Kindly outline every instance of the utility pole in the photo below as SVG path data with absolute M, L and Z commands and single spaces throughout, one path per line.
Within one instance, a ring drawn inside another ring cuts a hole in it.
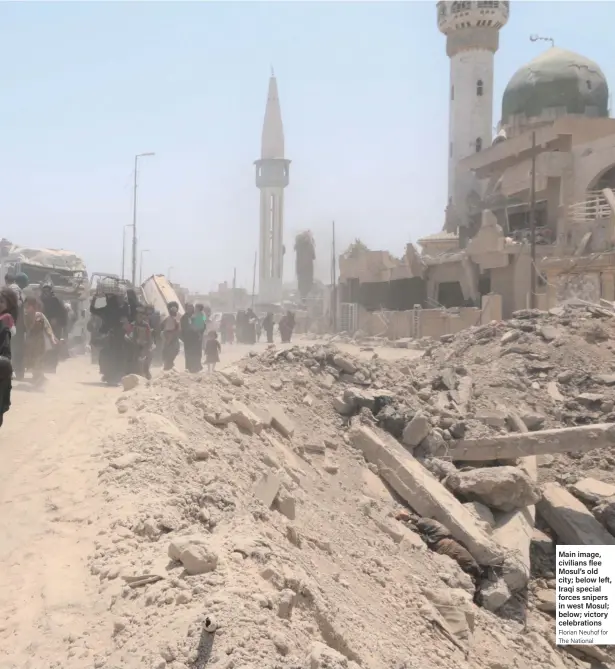
M 251 305 L 254 309 L 255 297 L 256 274 L 257 262 L 257 252 L 255 252 L 254 260 L 253 273 L 252 294 L 252 298 Z
M 537 301 L 536 297 L 537 283 L 536 254 L 536 221 L 535 212 L 536 204 L 536 132 L 532 131 L 532 148 L 531 171 L 530 200 L 530 227 L 531 259 L 531 283 L 530 308 L 535 309 Z
M 138 176 L 138 160 L 142 157 L 154 156 L 155 152 L 149 152 L 135 155 L 134 168 L 133 201 L 133 219 L 132 226 L 133 230 L 132 245 L 132 282 L 133 286 L 136 286 L 137 271 L 137 198 Z

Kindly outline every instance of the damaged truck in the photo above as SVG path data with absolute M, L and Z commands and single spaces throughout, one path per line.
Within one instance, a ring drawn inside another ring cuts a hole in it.
M 26 296 L 32 295 L 39 298 L 42 284 L 49 282 L 53 284 L 55 294 L 63 301 L 69 312 L 69 329 L 67 335 L 68 346 L 74 348 L 80 352 L 84 352 L 87 341 L 86 327 L 89 316 L 89 282 L 85 262 L 72 251 L 41 248 L 34 248 L 16 245 L 3 239 L 0 243 L 0 269 L 3 278 L 9 271 L 16 273 L 23 272 L 28 276 L 29 284 L 24 292 Z

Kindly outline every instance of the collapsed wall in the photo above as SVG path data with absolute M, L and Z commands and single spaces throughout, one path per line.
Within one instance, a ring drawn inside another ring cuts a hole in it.
M 126 658 L 139 657 L 139 667 L 291 668 L 304 669 L 380 669 L 581 667 L 587 664 L 553 646 L 553 533 L 575 533 L 567 519 L 566 493 L 586 509 L 585 536 L 610 535 L 610 496 L 597 498 L 588 476 L 614 483 L 610 443 L 588 453 L 542 453 L 533 474 L 528 458 L 454 464 L 450 454 L 458 443 L 591 425 L 597 430 L 615 419 L 615 377 L 611 379 L 613 317 L 607 312 L 582 308 L 545 313 L 522 312 L 511 322 L 476 327 L 433 345 L 421 360 L 397 362 L 354 358 L 325 345 L 268 351 L 213 376 L 166 373 L 150 383 L 138 382 L 117 401 L 128 428 L 103 446 L 107 465 L 100 475 L 115 522 L 100 539 L 91 567 L 117 620 L 104 666 L 132 667 Z M 533 529 L 535 504 L 542 533 Z

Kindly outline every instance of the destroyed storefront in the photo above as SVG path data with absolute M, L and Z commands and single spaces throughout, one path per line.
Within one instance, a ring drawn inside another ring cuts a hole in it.
M 392 338 L 435 336 L 452 333 L 484 321 L 502 318 L 502 311 L 505 307 L 511 314 L 522 299 L 522 292 L 526 283 L 518 278 L 526 275 L 529 256 L 522 254 L 520 245 L 507 244 L 493 217 L 486 216 L 483 227 L 469 248 L 461 250 L 456 237 L 446 233 L 424 240 L 425 250 L 435 255 L 419 255 L 412 244 L 408 244 L 403 258 L 397 259 L 387 252 L 365 251 L 340 258 L 340 299 L 342 313 L 347 304 L 357 304 L 356 328 L 372 335 L 380 334 Z M 430 244 L 438 246 L 442 251 L 438 256 Z

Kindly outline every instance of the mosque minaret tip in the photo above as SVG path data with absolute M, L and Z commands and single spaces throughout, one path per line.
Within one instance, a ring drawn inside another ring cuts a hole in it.
M 509 14 L 509 1 L 493 0 L 450 1 L 442 0 L 437 3 L 438 29 L 447 36 L 447 54 L 450 59 L 448 172 L 448 203 L 463 226 L 467 221 L 466 202 L 474 183 L 474 175 L 458 172 L 457 167 L 461 160 L 491 145 L 493 136 L 493 97 L 494 57 L 499 45 L 499 31 L 507 23 Z
M 260 190 L 260 222 L 258 298 L 260 303 L 277 303 L 282 301 L 283 287 L 284 244 L 283 240 L 284 224 L 284 190 L 289 183 L 289 167 L 291 161 L 285 158 L 284 145 L 284 133 L 276 78 L 272 69 L 269 84 L 262 134 L 260 159 L 255 161 L 256 171 L 256 185 Z

